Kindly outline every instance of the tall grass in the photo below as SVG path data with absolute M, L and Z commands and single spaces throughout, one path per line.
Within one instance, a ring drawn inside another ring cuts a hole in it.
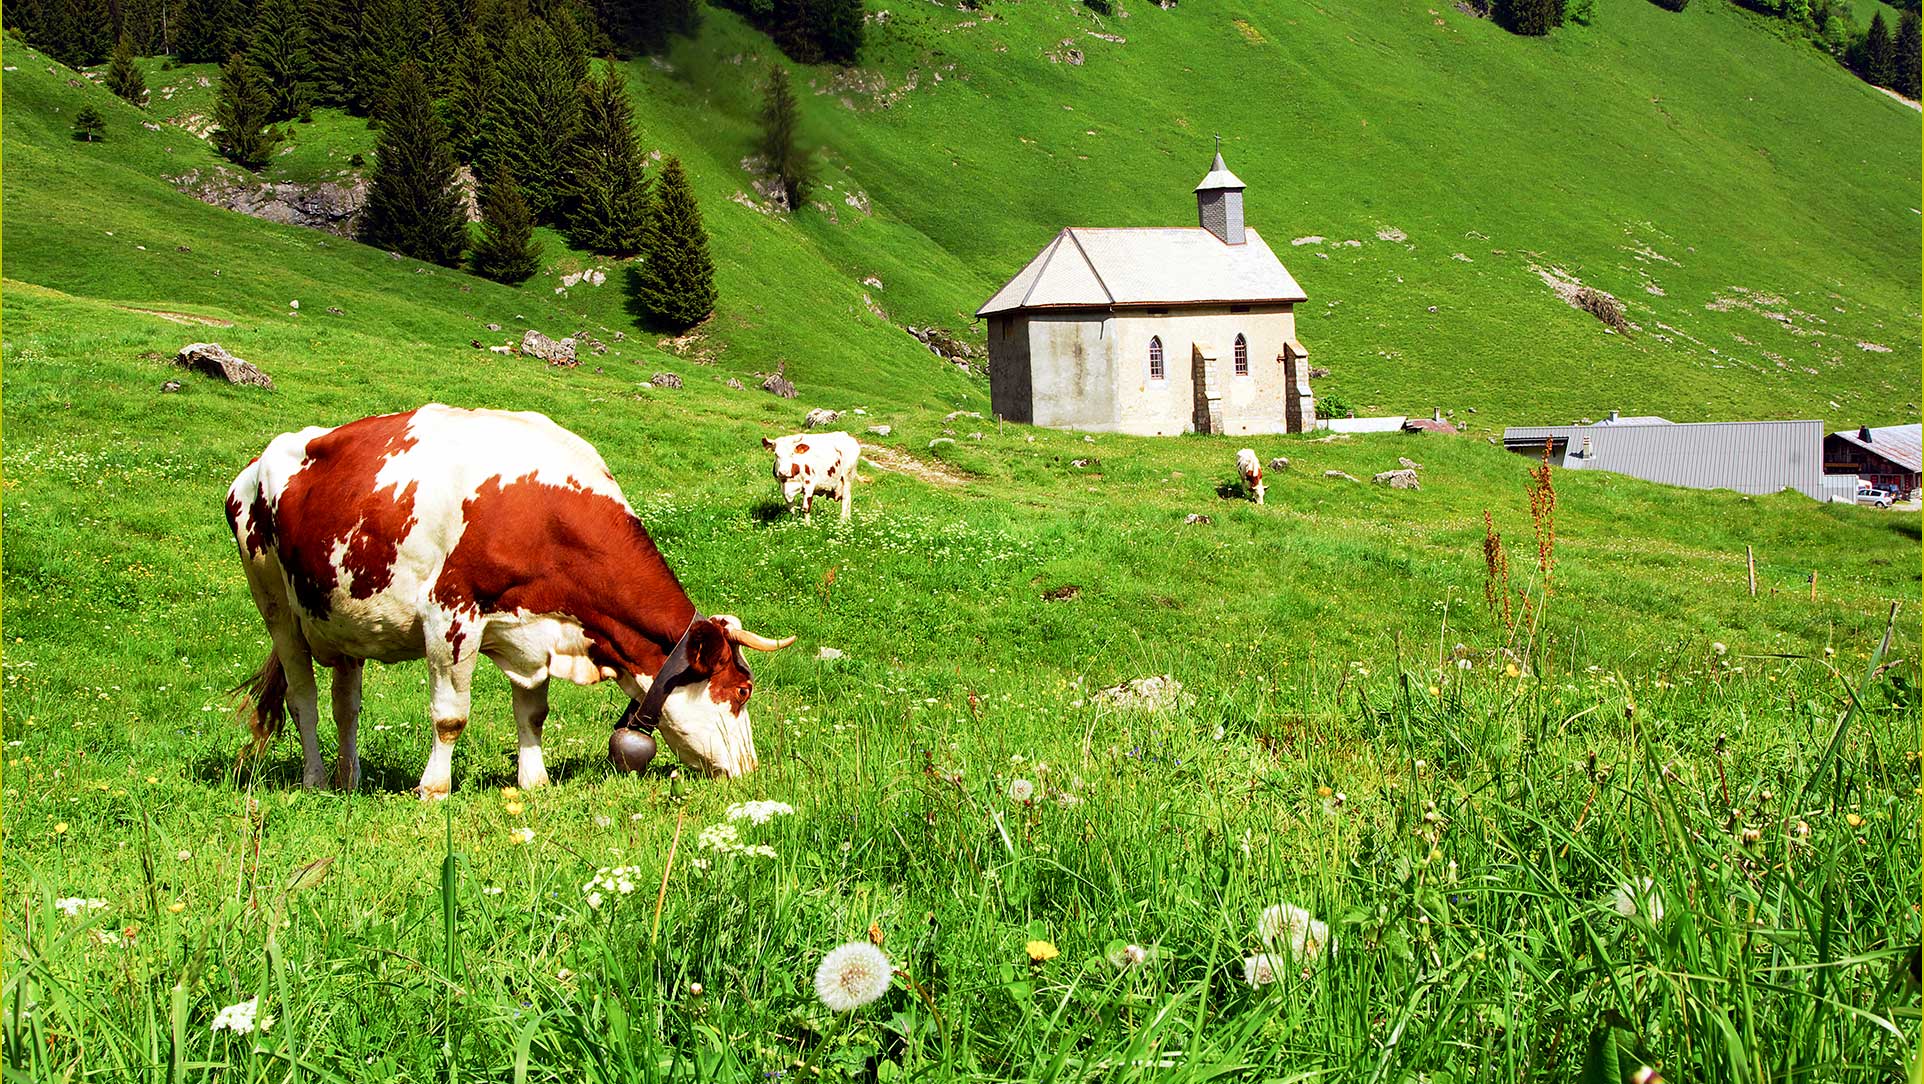
M 63 889 L 36 863 L 7 927 L 5 1059 L 22 1078 L 655 1080 L 781 1077 L 991 1079 L 1130 1078 L 1618 1080 L 1650 1066 L 1672 1081 L 1885 1080 L 1904 1073 L 1917 1030 L 1915 667 L 1883 671 L 1880 650 L 1854 680 L 1820 659 L 1705 659 L 1668 679 L 1585 672 L 1560 681 L 1504 677 L 1498 653 L 1465 655 L 1470 668 L 1388 665 L 1368 676 L 1263 692 L 1218 675 L 1191 704 L 1154 716 L 1102 708 L 1076 688 L 1041 690 L 1030 710 L 1060 713 L 1058 723 L 976 718 L 965 701 L 923 710 L 884 682 L 784 732 L 785 755 L 745 787 L 700 786 L 676 800 L 662 774 L 512 797 L 472 786 L 438 809 L 361 796 L 233 795 L 235 811 L 208 866 L 246 869 L 256 828 L 321 856 L 244 894 L 218 893 L 143 835 L 105 911 L 66 919 L 52 905 Z M 906 977 L 881 1001 L 840 1019 L 814 1000 L 808 978 L 822 954 L 871 929 Z M 726 802 L 749 792 L 787 799 L 798 812 L 737 829 L 775 858 L 688 846 L 670 873 L 659 938 L 651 937 L 653 890 L 675 819 L 721 824 Z M 1290 959 L 1272 986 L 1248 987 L 1242 961 L 1260 952 L 1256 916 L 1277 902 L 1300 903 L 1333 927 L 1328 952 Z M 430 894 L 381 874 L 389 845 L 357 839 L 369 814 L 440 844 L 442 878 Z M 252 996 L 273 1027 L 247 1036 L 208 1032 L 214 1010 Z M 638 865 L 634 889 L 589 902 L 582 888 L 599 867 Z M 513 845 L 508 802 L 526 803 L 535 841 Z M 77 809 L 67 839 L 115 829 Z M 1056 958 L 1032 964 L 1023 945 L 1039 938 L 1060 947 Z M 1141 967 L 1116 962 L 1124 943 L 1149 950 Z M 1034 785 L 1026 802 L 1009 797 L 1016 778 Z

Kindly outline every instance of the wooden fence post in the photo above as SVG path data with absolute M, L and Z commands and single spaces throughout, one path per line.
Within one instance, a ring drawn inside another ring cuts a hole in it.
M 1752 546 L 1746 545 L 1746 555 L 1748 579 L 1748 589 L 1750 597 L 1755 597 L 1757 592 L 1755 564 Z

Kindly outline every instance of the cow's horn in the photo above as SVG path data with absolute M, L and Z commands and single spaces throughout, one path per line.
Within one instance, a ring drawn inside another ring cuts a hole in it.
M 725 628 L 725 634 L 730 641 L 746 647 L 765 652 L 783 649 L 795 642 L 796 638 L 793 634 L 778 641 L 737 626 L 730 625 Z

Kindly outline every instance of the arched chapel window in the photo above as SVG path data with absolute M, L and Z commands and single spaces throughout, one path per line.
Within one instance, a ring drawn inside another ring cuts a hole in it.
M 1163 349 L 1159 336 L 1152 338 L 1149 345 L 1149 356 L 1150 378 L 1154 380 L 1161 380 L 1165 378 L 1165 373 Z
M 1250 374 L 1246 337 L 1239 333 L 1234 342 L 1234 369 L 1235 375 L 1246 376 Z

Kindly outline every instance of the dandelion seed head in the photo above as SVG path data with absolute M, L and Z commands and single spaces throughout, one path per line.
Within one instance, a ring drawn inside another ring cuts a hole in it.
M 1027 779 L 1019 778 L 1011 781 L 1008 786 L 1007 793 L 1010 800 L 1018 802 L 1027 802 L 1033 799 L 1035 789 L 1033 783 Z
M 864 939 L 843 944 L 826 955 L 814 975 L 815 992 L 824 1005 L 834 1012 L 848 1012 L 874 1001 L 887 992 L 892 980 L 892 966 L 883 951 Z
M 1251 987 L 1261 987 L 1274 983 L 1284 968 L 1283 960 L 1269 954 L 1257 954 L 1243 959 L 1244 982 Z

